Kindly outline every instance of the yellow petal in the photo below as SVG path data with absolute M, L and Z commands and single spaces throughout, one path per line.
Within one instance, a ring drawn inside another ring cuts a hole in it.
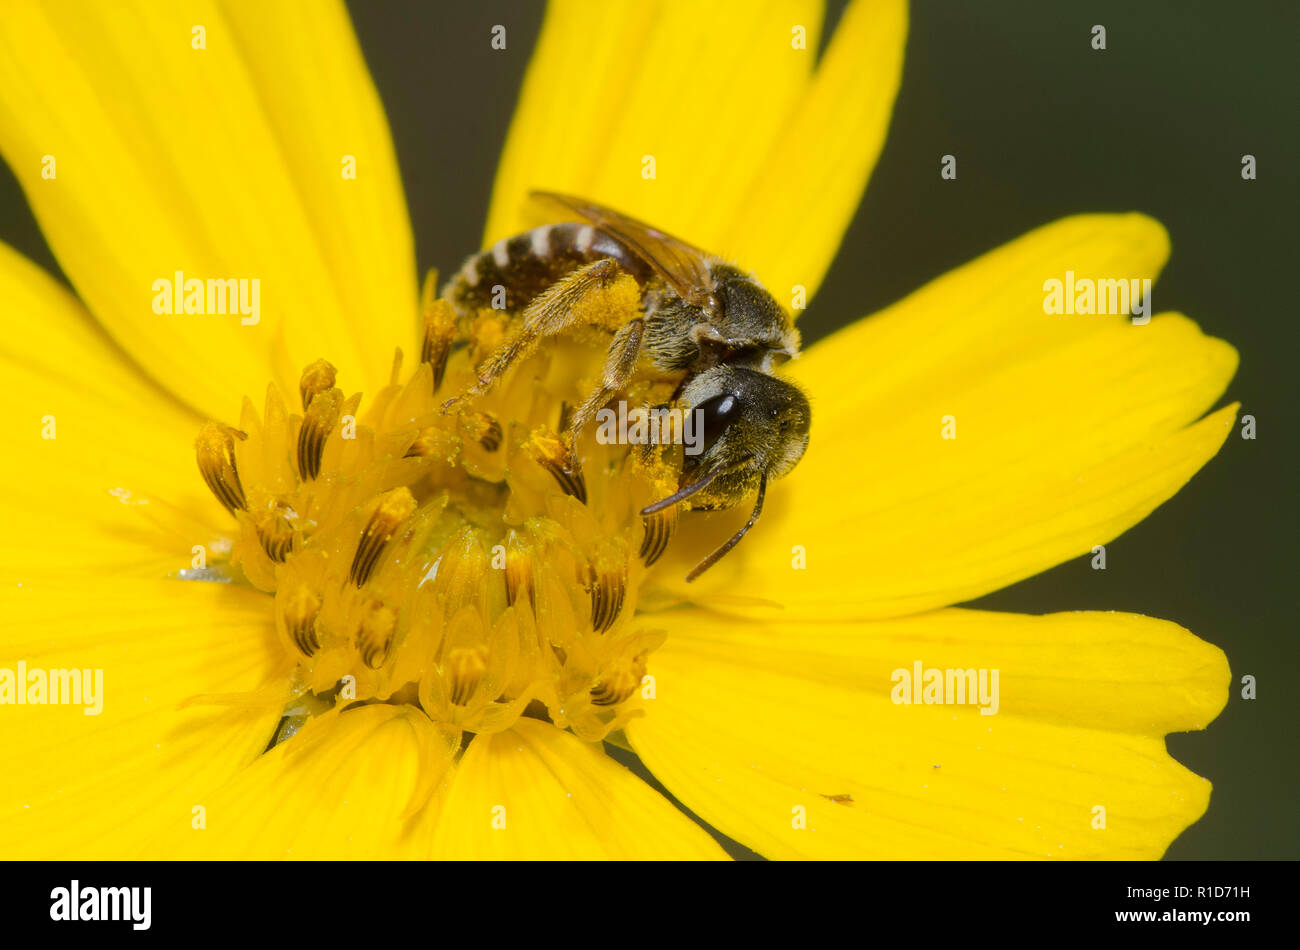
M 281 714 L 288 671 L 270 622 L 269 599 L 264 595 L 222 584 L 86 576 L 71 584 L 32 582 L 0 585 L 0 612 L 7 618 L 0 632 L 0 678 L 23 660 L 28 670 L 102 670 L 99 714 L 87 715 L 87 695 L 77 705 L 0 705 L 0 746 L 18 767 L 0 770 L 0 848 L 6 858 L 117 858 L 159 854 L 144 850 L 148 839 L 169 827 L 190 829 L 194 806 L 206 804 L 209 791 L 263 751 Z M 177 707 L 192 696 L 211 693 L 261 695 L 261 703 Z
M 114 576 L 162 576 L 193 565 L 195 544 L 209 550 L 218 530 L 213 523 L 220 512 L 198 475 L 191 443 L 201 420 L 140 374 L 71 294 L 40 269 L 7 246 L 0 243 L 0 316 L 6 331 L 0 335 L 0 364 L 13 430 L 6 446 L 6 465 L 0 468 L 0 511 L 11 535 L 24 541 L 0 550 L 0 577 L 7 583 L 21 581 L 32 573 L 76 577 L 96 571 L 112 571 Z
M 769 857 L 976 858 L 1157 858 L 1207 807 L 1210 785 L 1167 756 L 1162 736 L 1169 731 L 1203 728 L 1225 705 L 1230 674 L 1222 652 L 1172 623 L 1124 613 L 1073 613 L 1034 617 L 953 610 L 876 623 L 739 623 L 690 609 L 657 617 L 669 630 L 668 642 L 651 660 L 656 695 L 645 717 L 629 724 L 626 735 L 647 766 L 690 810 L 724 833 Z M 979 705 L 894 704 L 895 670 L 912 671 L 917 660 L 927 669 L 999 669 L 997 713 L 981 715 Z
M 727 230 L 717 245 L 756 273 L 784 306 L 792 306 L 793 287 L 802 286 L 809 300 L 817 290 L 856 211 L 884 142 L 901 77 L 907 28 L 907 5 L 893 0 L 859 0 L 849 6 L 836 30 L 812 86 L 776 137 L 742 200 L 726 211 Z
M 690 518 L 665 581 L 702 603 L 773 617 L 773 609 L 734 596 L 757 594 L 805 617 L 875 617 L 911 613 L 978 597 L 1110 542 L 1175 493 L 1217 451 L 1231 430 L 1235 404 L 1189 426 L 1217 399 L 1236 369 L 1236 352 L 1178 314 L 1158 314 L 1143 326 L 1121 316 L 1044 315 L 1042 283 L 1071 269 L 1079 276 L 1154 277 L 1168 252 L 1163 229 L 1149 218 L 1131 216 L 1079 216 L 1045 227 L 942 278 L 890 308 L 815 345 L 793 373 L 811 394 L 813 421 L 810 450 L 791 476 L 773 487 L 762 520 L 738 550 L 689 588 L 677 582 L 683 563 L 719 541 L 746 512 L 732 512 L 729 519 Z
M 305 364 L 324 354 L 339 367 L 345 386 L 372 391 L 386 382 L 394 345 L 413 349 L 416 301 L 409 229 L 383 115 L 340 4 L 320 4 L 305 18 L 300 7 L 281 0 L 239 7 L 229 15 L 212 2 L 150 3 L 143 0 L 84 6 L 72 17 L 18 0 L 0 21 L 0 150 L 18 178 L 53 251 L 83 300 L 114 337 L 152 376 L 191 405 L 214 417 L 233 417 L 243 393 L 260 394 L 272 377 L 289 386 Z M 259 281 L 257 314 L 155 313 L 156 281 L 173 281 L 178 271 L 187 279 Z M 357 157 L 357 180 L 342 178 L 344 154 Z
M 407 859 L 427 856 L 428 840 L 419 817 L 402 818 L 429 771 L 443 773 L 455 747 L 414 707 L 379 704 L 364 706 L 310 722 L 291 739 L 275 747 L 225 784 L 204 796 L 206 829 L 171 825 L 150 847 L 160 854 L 198 858 Z
M 302 198 L 302 203 L 335 289 L 347 330 L 369 377 L 342 378 L 350 387 L 373 393 L 387 381 L 395 347 L 403 348 L 409 367 L 418 356 L 414 244 L 397 161 L 383 107 L 355 37 L 345 5 L 331 0 L 312 5 L 309 17 L 295 0 L 250 3 L 239 0 L 223 0 L 222 6 Z M 303 328 L 307 336 L 298 349 L 307 351 L 316 333 L 313 320 Z M 344 159 L 356 158 L 356 177 L 343 178 Z
M 727 250 L 717 245 L 733 212 L 751 193 L 750 186 L 809 88 L 823 13 L 821 2 L 722 2 L 604 3 L 588 0 L 549 3 L 544 27 L 531 61 L 499 168 L 484 240 L 486 244 L 537 224 L 525 200 L 529 189 L 542 188 L 581 195 L 646 220 L 714 252 Z M 792 49 L 792 30 L 797 24 L 806 27 L 808 49 Z M 648 159 L 654 159 L 653 177 L 644 177 Z
M 457 768 L 437 820 L 433 854 L 439 858 L 566 859 L 725 859 L 725 853 L 707 834 L 640 779 L 607 756 L 598 745 L 588 744 L 545 723 L 522 718 L 509 732 L 474 737 Z

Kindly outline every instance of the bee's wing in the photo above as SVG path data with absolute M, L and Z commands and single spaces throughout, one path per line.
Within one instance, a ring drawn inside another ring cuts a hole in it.
M 553 192 L 533 191 L 531 196 L 557 203 L 621 242 L 650 265 L 687 304 L 704 308 L 709 307 L 716 284 L 708 265 L 708 255 L 699 249 L 654 227 L 593 202 Z

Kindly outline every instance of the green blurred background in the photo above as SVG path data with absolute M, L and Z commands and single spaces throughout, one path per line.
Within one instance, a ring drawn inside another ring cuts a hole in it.
M 1300 6 L 1292 2 L 1073 2 L 923 0 L 913 4 L 904 75 L 886 147 L 836 262 L 801 323 L 806 343 L 879 308 L 981 253 L 1059 216 L 1088 211 L 1144 211 L 1165 223 L 1174 249 L 1156 290 L 1157 308 L 1180 310 L 1239 349 L 1242 364 L 1223 401 L 1239 400 L 1259 426 L 1255 442 L 1231 436 L 1221 453 L 1181 493 L 1107 548 L 1107 571 L 1093 571 L 1086 556 L 976 602 L 984 608 L 1041 613 L 1066 609 L 1118 609 L 1173 619 L 1226 651 L 1236 680 L 1226 711 L 1204 732 L 1170 736 L 1172 755 L 1215 784 L 1209 812 L 1170 847 L 1169 859 L 1300 858 L 1297 677 L 1296 538 L 1297 341 L 1295 296 L 1299 158 L 1296 36 L 1300 35 Z M 446 272 L 478 245 L 495 165 L 544 6 L 533 0 L 457 4 L 354 0 L 348 5 L 392 128 L 415 232 L 419 264 Z M 10 173 L 0 170 L 0 237 L 58 272 Z M 508 50 L 492 51 L 487 42 L 494 23 L 508 27 Z M 939 179 L 940 155 L 958 156 L 958 180 Z M 1258 699 L 1241 700 L 1239 680 L 1246 673 L 1258 678 Z M 1241 180 L 1241 155 L 1256 155 L 1258 180 Z M 1107 50 L 1089 46 L 1092 25 L 1106 26 Z M 844 4 L 831 3 L 832 23 Z

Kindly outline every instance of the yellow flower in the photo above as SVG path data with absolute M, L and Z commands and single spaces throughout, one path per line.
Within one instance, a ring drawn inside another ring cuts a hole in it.
M 813 346 L 790 370 L 814 402 L 813 444 L 745 543 L 689 587 L 683 573 L 747 514 L 684 515 L 662 559 L 645 566 L 639 516 L 661 474 L 609 449 L 584 457 L 586 505 L 556 453 L 559 402 L 597 372 L 591 343 L 548 346 L 496 392 L 451 415 L 434 411 L 508 329 L 483 315 L 459 349 L 444 305 L 417 294 L 411 233 L 384 116 L 341 5 L 320 4 L 305 18 L 293 3 L 107 3 L 66 19 L 16 0 L 0 23 L 0 145 L 76 294 L 0 245 L 1 357 L 15 428 L 4 473 L 0 700 L 7 670 L 103 670 L 102 705 L 0 704 L 0 739 L 14 767 L 0 777 L 0 850 L 6 856 L 724 857 L 712 838 L 593 740 L 626 741 L 671 793 L 710 826 L 769 857 L 1155 857 L 1206 808 L 1210 786 L 1167 756 L 1165 733 L 1204 727 L 1224 706 L 1229 673 L 1223 653 L 1173 624 L 1133 614 L 1078 612 L 1032 617 L 950 608 L 1109 542 L 1178 490 L 1223 444 L 1236 406 L 1209 413 L 1235 370 L 1236 352 L 1175 313 L 1136 326 L 1124 317 L 1045 316 L 1042 282 L 1060 274 L 1155 277 L 1169 251 L 1162 227 L 1139 214 L 1071 217 L 1024 236 Z M 527 229 L 529 189 L 574 192 L 637 216 L 752 268 L 779 297 L 796 286 L 816 292 L 881 148 L 901 70 L 906 11 L 895 0 L 853 2 L 815 66 L 821 4 L 552 3 L 499 169 L 484 244 Z M 157 286 L 181 274 L 259 279 L 258 317 L 156 313 Z M 897 672 L 926 668 L 999 671 L 998 705 L 900 703 Z M 596 304 L 612 320 L 631 306 L 616 288 Z

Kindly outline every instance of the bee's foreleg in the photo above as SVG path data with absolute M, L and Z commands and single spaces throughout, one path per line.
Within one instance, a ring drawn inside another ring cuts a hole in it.
M 567 440 L 571 457 L 576 458 L 576 445 L 583 430 L 596 414 L 613 395 L 627 386 L 635 370 L 640 353 L 644 334 L 644 319 L 637 318 L 624 325 L 615 333 L 608 350 L 601 383 L 571 416 Z
M 534 298 L 524 311 L 520 329 L 514 337 L 487 358 L 479 368 L 477 382 L 470 390 L 444 404 L 445 409 L 457 402 L 485 393 L 518 361 L 532 354 L 540 343 L 577 325 L 581 320 L 578 304 L 591 293 L 608 287 L 620 274 L 617 262 L 604 258 L 580 267 L 560 279 Z

